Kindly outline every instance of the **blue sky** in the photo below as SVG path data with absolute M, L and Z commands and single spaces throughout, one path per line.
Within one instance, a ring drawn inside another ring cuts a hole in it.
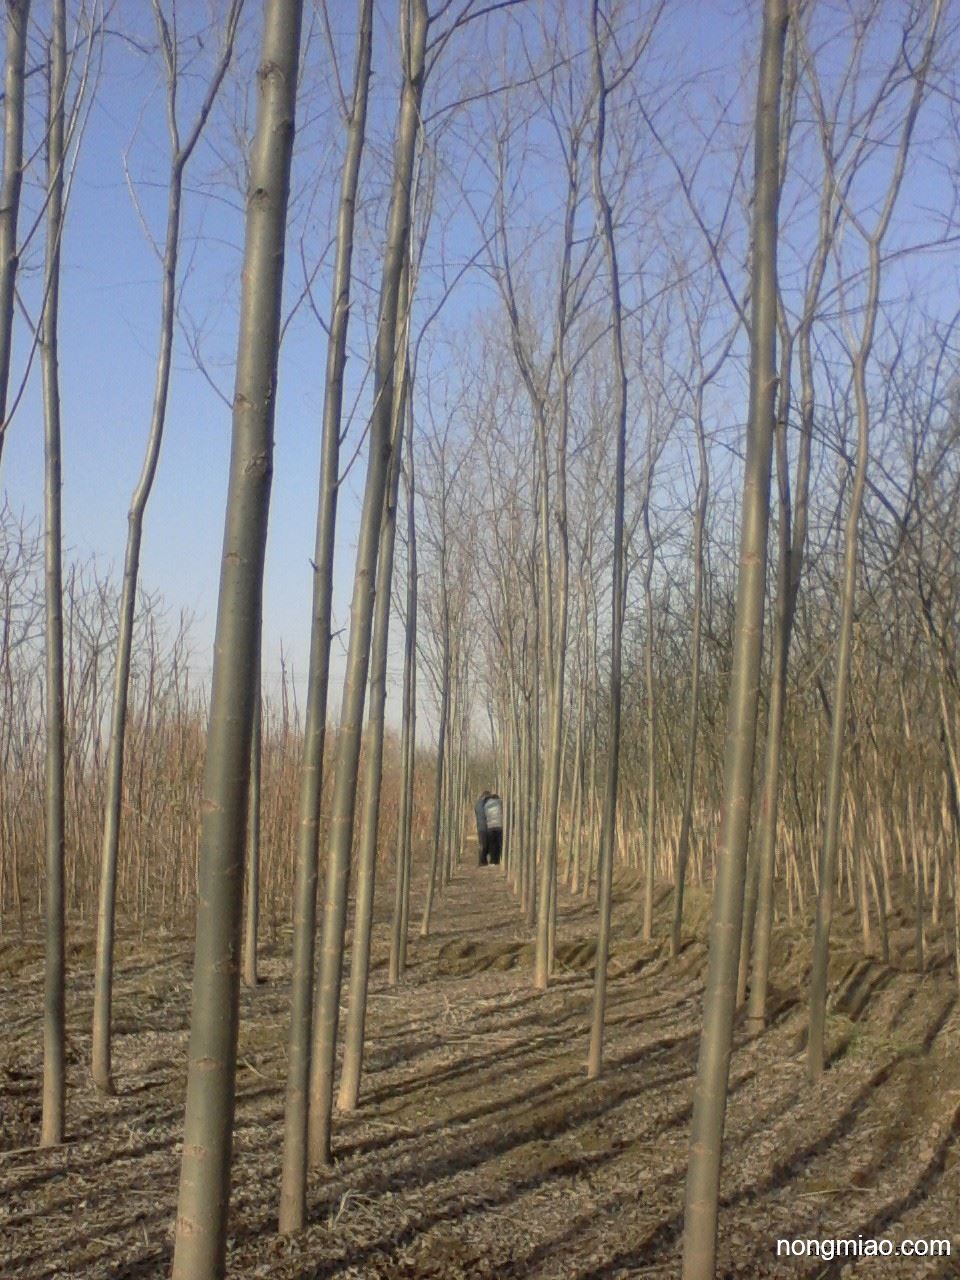
M 64 540 L 69 555 L 93 555 L 120 571 L 126 527 L 126 509 L 141 466 L 152 399 L 159 314 L 159 265 L 139 222 L 124 174 L 122 155 L 129 147 L 129 168 L 150 229 L 159 236 L 164 224 L 167 144 L 162 122 L 163 94 L 156 63 L 115 40 L 107 44 L 104 67 L 80 151 L 64 242 L 61 324 Z M 168 605 L 194 613 L 195 666 L 199 675 L 209 669 L 218 582 L 230 433 L 230 410 L 199 373 L 179 336 L 161 460 L 146 519 L 141 578 L 147 588 L 161 591 Z M 269 680 L 279 672 L 280 642 L 301 679 L 305 676 L 313 536 L 316 503 L 324 339 L 315 320 L 291 324 L 284 347 L 276 421 L 276 454 L 266 588 L 265 666 Z M 185 309 L 204 324 L 203 355 L 223 392 L 231 394 L 242 222 L 239 197 L 221 186 L 212 195 L 188 193 L 183 254 Z M 0 478 L 6 496 L 16 509 L 38 516 L 42 499 L 42 424 L 37 371 L 7 435 Z M 356 528 L 357 469 L 342 501 L 337 582 L 338 614 L 345 608 L 351 542 Z M 188 173 L 188 184 L 212 171 L 212 152 L 202 144 Z M 14 358 L 15 378 L 22 369 L 29 337 L 21 325 Z M 186 85 L 180 118 L 188 123 L 196 85 Z M 223 118 L 211 120 L 210 134 L 224 147 Z M 296 297 L 298 272 L 291 269 L 287 295 Z M 146 20 L 135 34 L 150 38 L 149 13 L 143 5 Z M 317 302 L 325 308 L 326 292 L 321 277 Z M 36 205 L 36 192 L 26 192 L 26 203 Z
M 65 236 L 61 331 L 65 544 L 70 554 L 96 557 L 120 570 L 129 498 L 141 465 L 152 396 L 159 302 L 159 267 L 139 222 L 124 173 L 123 154 L 147 221 L 155 236 L 163 229 L 167 156 L 160 65 L 128 40 L 113 36 L 105 46 L 103 67 L 80 152 Z M 209 669 L 219 570 L 230 431 L 230 411 L 199 373 L 179 336 L 165 439 L 143 543 L 142 582 L 173 607 L 194 613 L 195 669 L 202 677 Z M 268 687 L 275 686 L 282 644 L 301 686 L 306 673 L 325 338 L 315 318 L 303 306 L 287 330 L 281 363 L 265 604 L 265 667 Z M 242 200 L 228 173 L 243 162 L 229 123 L 242 104 L 252 117 L 249 89 L 261 5 L 248 0 L 241 55 L 188 174 L 183 262 L 185 311 L 201 325 L 203 358 L 225 395 L 231 392 L 242 230 Z M 327 55 L 313 5 L 294 182 L 295 194 L 286 294 L 288 310 L 302 290 L 299 239 L 304 235 L 308 260 L 327 244 L 332 226 L 342 128 L 331 98 Z M 395 111 L 396 41 L 392 2 L 378 5 L 369 140 L 364 169 L 350 374 L 353 395 L 358 391 L 375 301 L 390 140 Z M 749 119 L 755 87 L 751 75 L 738 90 L 756 17 L 750 6 L 688 0 L 668 8 L 656 75 L 709 68 L 740 119 Z M 0 485 L 14 508 L 38 516 L 42 501 L 41 411 L 36 371 L 6 439 Z M 491 20 L 482 39 L 475 32 L 451 48 L 449 61 L 430 89 L 433 105 L 454 99 L 486 75 L 502 34 Z M 336 627 L 347 620 L 363 463 L 354 467 L 342 490 L 335 589 Z M 446 170 L 440 188 L 444 253 L 457 262 L 476 248 L 471 217 L 457 209 L 457 182 L 484 184 L 465 159 L 460 174 Z M 447 324 L 454 343 L 468 341 L 472 313 L 496 305 L 490 283 L 476 272 L 461 283 L 436 330 L 438 342 Z M 182 22 L 193 22 L 205 44 L 183 87 L 182 120 L 188 121 L 209 64 L 208 6 L 181 4 Z M 344 81 L 351 80 L 355 4 L 338 0 L 329 7 Z M 549 226 L 557 187 L 534 165 L 527 182 L 528 224 L 536 222 L 541 203 Z M 144 45 L 154 39 L 148 5 L 123 0 L 124 35 Z M 945 176 L 927 168 L 904 197 L 919 207 Z M 26 258 L 24 297 L 35 304 L 40 236 Z M 22 372 L 28 337 L 22 324 L 15 339 L 14 383 Z M 932 269 L 946 294 L 957 284 L 955 262 Z M 331 708 L 336 708 L 344 636 L 336 643 Z M 421 315 L 436 297 L 437 273 L 426 271 Z M 326 274 L 319 272 L 314 295 L 322 315 L 328 308 Z M 24 208 L 37 208 L 39 165 L 29 179 Z M 40 77 L 32 87 L 31 133 L 37 141 Z M 352 456 L 363 415 L 363 397 L 344 455 Z M 428 263 L 437 264 L 440 231 L 428 248 Z M 399 706 L 397 656 L 390 707 Z M 34 22 L 44 22 L 46 5 L 36 4 Z M 920 227 L 907 216 L 898 234 Z M 625 236 L 624 257 L 638 251 Z M 444 153 L 456 163 L 457 142 Z M 683 109 L 697 111 L 693 95 Z

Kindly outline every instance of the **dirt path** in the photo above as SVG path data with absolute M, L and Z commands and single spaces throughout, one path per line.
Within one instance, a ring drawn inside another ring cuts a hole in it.
M 597 1083 L 584 1080 L 594 907 L 562 898 L 558 954 L 565 967 L 545 995 L 532 990 L 526 929 L 497 869 L 464 868 L 438 902 L 432 938 L 412 941 L 409 980 L 398 992 L 386 988 L 383 928 L 377 929 L 363 1092 L 359 1111 L 336 1120 L 335 1167 L 312 1178 L 312 1225 L 296 1240 L 276 1235 L 287 1010 L 287 939 L 265 952 L 262 988 L 243 993 L 230 1276 L 408 1278 L 572 1279 L 677 1275 L 688 1126 L 698 1043 L 704 948 L 693 941 L 675 963 L 634 942 L 638 903 L 630 885 L 621 885 L 617 900 L 605 1074 Z M 732 1062 L 720 1258 L 724 1277 L 960 1276 L 960 1033 L 955 984 L 945 968 L 925 975 L 862 963 L 842 982 L 830 1021 L 833 1066 L 817 1089 L 805 1083 L 801 1053 L 804 1010 L 786 985 L 773 1027 L 758 1041 L 739 1038 Z M 38 1129 L 41 964 L 35 945 L 2 951 L 0 1084 L 0 1275 L 5 1280 L 155 1277 L 168 1275 L 182 1122 L 191 952 L 188 938 L 124 940 L 116 994 L 118 1098 L 99 1099 L 86 1079 L 91 991 L 89 940 L 82 937 L 74 959 L 70 1006 L 69 1145 L 46 1153 L 29 1149 Z M 778 1237 L 950 1237 L 954 1259 L 847 1262 L 775 1258 Z

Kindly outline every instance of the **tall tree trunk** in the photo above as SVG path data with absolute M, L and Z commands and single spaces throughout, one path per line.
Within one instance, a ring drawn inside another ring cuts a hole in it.
M 243 283 L 233 415 L 233 435 L 216 631 L 200 840 L 197 926 L 186 1106 L 173 1269 L 174 1280 L 217 1280 L 224 1275 L 235 1093 L 243 856 L 255 691 L 250 676 L 256 656 L 270 492 L 285 239 L 303 0 L 268 0 L 265 10 L 257 125 L 251 152 L 247 201 Z
M 691 643 L 692 649 L 689 704 L 684 771 L 683 799 L 677 858 L 676 879 L 671 936 L 671 954 L 675 957 L 680 953 L 685 881 L 689 858 L 697 755 L 702 647 L 704 534 L 709 500 L 709 466 L 703 422 L 703 381 L 697 388 L 695 407 L 699 465 L 693 545 L 694 575 L 694 594 Z
M 568 886 L 571 893 L 576 895 L 580 886 L 580 874 L 582 843 L 583 804 L 585 776 L 585 753 L 586 687 L 585 673 L 581 672 L 578 696 L 577 728 L 573 764 L 573 792 L 571 802 L 571 832 L 570 837 L 571 847 L 569 865 Z
M 599 917 L 588 1069 L 588 1078 L 597 1078 L 601 1072 L 612 901 L 612 883 L 621 737 L 622 663 L 622 640 L 624 613 L 624 522 L 627 418 L 627 380 L 623 341 L 622 310 L 619 269 L 612 209 L 604 186 L 603 165 L 608 90 L 599 33 L 599 0 L 594 0 L 591 6 L 593 73 L 597 97 L 597 123 L 593 159 L 594 195 L 602 232 L 610 280 L 611 326 L 615 379 L 614 412 L 616 439 L 611 634 L 611 662 L 609 696 L 608 752 L 598 874 Z M 590 885 L 589 869 L 585 884 Z
M 541 657 L 539 592 L 535 592 L 531 605 L 534 622 L 534 637 L 531 654 L 532 674 L 532 693 L 529 705 L 530 727 L 528 761 L 529 776 L 527 793 L 528 841 L 528 898 L 526 906 L 526 923 L 532 927 L 537 920 L 537 861 L 539 826 L 539 818 L 541 809 L 540 774 L 541 746 Z M 531 549 L 531 581 L 536 583 L 535 551 Z
M 258 936 L 260 892 L 262 735 L 262 618 L 258 630 L 256 656 L 253 673 L 255 683 L 253 725 L 251 741 L 250 771 L 247 807 L 245 896 L 244 913 L 243 984 L 254 990 L 258 984 Z
M 370 709 L 367 724 L 363 808 L 349 987 L 349 1004 L 344 1036 L 344 1048 L 338 1103 L 340 1111 L 354 1111 L 358 1101 L 362 1065 L 373 914 L 386 710 L 387 666 L 396 525 L 396 516 L 403 435 L 402 431 L 407 392 L 407 326 L 409 318 L 410 269 L 408 263 L 401 289 L 400 315 L 403 332 L 398 345 L 394 410 L 393 453 L 380 534 L 370 673 Z
M 318 852 L 329 675 L 336 515 L 339 486 L 339 453 L 348 329 L 356 199 L 364 143 L 372 48 L 372 0 L 360 0 L 353 100 L 347 124 L 347 140 L 341 184 L 324 399 L 320 480 L 314 565 L 311 637 L 299 801 L 299 818 L 293 893 L 294 925 L 291 990 L 291 1013 L 285 1107 L 279 1226 L 283 1233 L 301 1230 L 306 1222 L 306 1180 L 308 1161 L 308 1123 L 317 903 Z
M 454 656 L 450 664 L 450 675 L 443 677 L 450 687 L 448 721 L 443 768 L 443 782 L 440 867 L 438 882 L 443 889 L 450 883 L 452 832 L 455 807 L 456 779 L 454 755 L 460 717 L 459 646 L 451 645 L 452 636 L 448 635 L 444 642 L 444 652 L 454 649 Z M 449 609 L 443 608 L 444 625 L 449 634 L 450 626 Z
M 858 426 L 858 441 L 851 496 L 846 523 L 840 620 L 826 781 L 827 791 L 823 838 L 819 867 L 819 888 L 812 959 L 810 993 L 810 1022 L 807 1055 L 808 1074 L 814 1082 L 823 1071 L 829 942 L 835 884 L 841 810 L 843 773 L 842 767 L 859 554 L 859 519 L 866 485 L 869 427 L 864 362 L 858 359 L 855 374 Z
M 49 64 L 47 139 L 47 197 L 43 311 L 41 319 L 41 364 L 44 414 L 45 512 L 46 707 L 45 846 L 46 851 L 44 1033 L 41 1146 L 55 1145 L 63 1141 L 65 1101 L 65 927 L 64 892 L 65 833 L 64 769 L 64 686 L 61 500 L 61 436 L 58 338 L 60 263 L 63 222 L 65 93 L 66 89 L 66 0 L 52 0 Z
M 786 0 L 765 0 L 756 115 L 750 393 L 733 657 L 724 764 L 724 795 L 706 987 L 686 1186 L 683 1280 L 708 1280 L 714 1276 L 720 1169 L 736 990 L 761 668 L 771 462 L 777 386 L 776 367 L 777 246 L 779 190 L 779 117 L 787 17 Z
M 598 726 L 595 712 L 591 724 L 589 779 L 588 793 L 589 797 L 589 812 L 587 824 L 588 844 L 586 866 L 581 897 L 585 899 L 589 898 L 598 857 L 597 848 L 597 817 L 596 812 L 598 795 L 596 782 L 597 768 Z M 594 686 L 596 692 L 596 682 Z
M 5 84 L 4 89 L 4 139 L 2 184 L 0 188 L 0 458 L 5 437 L 6 419 L 14 317 L 16 276 L 19 264 L 17 238 L 18 220 L 23 172 L 23 140 L 25 109 L 24 81 L 27 34 L 30 9 L 30 0 L 7 0 Z
M 650 523 L 649 512 L 653 475 L 655 441 L 651 438 L 648 442 L 648 461 L 644 484 L 643 519 L 647 558 L 644 574 L 644 595 L 646 615 L 646 631 L 644 649 L 645 680 L 647 700 L 646 728 L 647 732 L 647 806 L 645 840 L 645 886 L 642 937 L 645 942 L 653 938 L 653 912 L 655 883 L 657 776 L 656 743 L 656 696 L 654 676 L 654 626 L 652 586 L 655 548 Z
M 410 872 L 412 852 L 413 788 L 416 753 L 416 648 L 418 597 L 415 506 L 415 480 L 412 397 L 408 396 L 406 405 L 407 439 L 407 559 L 406 622 L 404 646 L 403 695 L 401 756 L 402 762 L 401 800 L 397 849 L 397 879 L 389 967 L 389 983 L 394 986 L 401 981 L 405 971 Z
M 758 904 L 761 892 L 772 911 L 772 898 L 776 827 L 769 824 L 769 816 L 776 803 L 771 792 L 776 790 L 779 771 L 779 753 L 785 710 L 789 636 L 792 617 L 788 618 L 791 577 L 791 493 L 787 447 L 787 431 L 789 416 L 793 341 L 784 324 L 781 330 L 781 348 L 778 410 L 775 425 L 774 447 L 778 495 L 777 562 L 773 635 L 763 779 L 759 810 L 757 835 L 749 851 L 738 972 L 736 1004 L 740 1008 L 745 1000 Z M 775 843 L 769 849 L 764 842 L 768 837 Z
M 576 178 L 577 145 L 571 147 L 573 171 L 567 203 L 556 351 L 560 382 L 558 438 L 556 450 L 556 493 L 552 514 L 546 510 L 549 498 L 545 440 L 546 430 L 543 412 L 538 415 L 542 442 L 541 537 L 543 541 L 544 603 L 545 628 L 544 645 L 548 708 L 548 755 L 545 779 L 544 823 L 535 958 L 535 987 L 546 989 L 553 963 L 553 922 L 556 904 L 559 805 L 562 780 L 562 757 L 564 734 L 564 692 L 569 606 L 569 540 L 567 520 L 567 495 L 566 460 L 569 423 L 569 376 L 565 355 L 571 249 L 573 241 L 576 200 L 580 188 Z M 557 526 L 557 552 L 555 560 L 550 551 L 550 514 Z M 555 569 L 557 574 L 555 601 L 552 580 Z
M 330 825 L 320 975 L 315 1006 L 313 1053 L 310 1076 L 309 1152 L 314 1164 L 331 1162 L 330 1134 L 348 889 L 365 697 L 368 674 L 380 527 L 391 456 L 396 342 L 401 279 L 408 249 L 411 190 L 423 84 L 428 17 L 425 0 L 411 0 L 405 10 L 404 77 L 395 151 L 393 183 L 381 289 L 367 473 L 359 536 Z
M 765 802 L 758 839 L 759 880 L 748 1010 L 748 1030 L 757 1035 L 765 1023 L 772 928 L 776 842 L 779 817 L 780 765 L 786 703 L 786 680 L 796 607 L 801 583 L 806 543 L 815 401 L 811 344 L 812 328 L 833 235 L 833 181 L 828 168 L 823 184 L 820 204 L 818 243 L 797 340 L 801 382 L 800 440 L 793 507 L 793 527 L 788 546 L 784 533 L 779 540 L 779 557 L 787 555 L 788 572 L 778 563 L 777 597 L 764 775 Z M 782 522 L 789 518 L 790 498 L 787 445 L 784 426 L 784 438 L 777 437 L 776 446 Z
M 437 881 L 442 869 L 440 863 L 444 822 L 444 785 L 446 774 L 445 764 L 447 745 L 450 693 L 449 624 L 445 574 L 441 575 L 441 606 L 444 617 L 443 648 L 441 663 L 441 699 L 436 760 L 436 770 L 433 811 L 433 834 L 420 936 L 424 938 L 429 936 L 433 902 Z
M 434 783 L 434 808 L 433 843 L 430 847 L 430 863 L 426 877 L 426 894 L 424 898 L 424 914 L 420 923 L 420 938 L 430 937 L 430 917 L 433 913 L 436 881 L 440 873 L 440 844 L 442 844 L 444 759 L 447 752 L 447 721 L 449 714 L 449 681 L 443 675 L 443 690 L 440 696 L 440 723 L 436 745 L 436 777 Z M 450 664 L 444 656 L 443 667 L 445 672 Z
M 530 845 L 531 835 L 531 798 L 532 776 L 531 756 L 532 746 L 531 701 L 528 692 L 524 688 L 521 709 L 521 762 L 520 800 L 521 810 L 518 822 L 522 832 L 522 862 L 520 868 L 520 905 L 526 921 L 530 919 L 530 904 L 534 891 L 533 886 L 534 864 Z

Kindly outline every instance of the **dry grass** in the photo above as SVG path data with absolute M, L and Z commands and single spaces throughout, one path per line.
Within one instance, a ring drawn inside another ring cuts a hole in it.
M 692 935 L 678 961 L 637 940 L 638 902 L 635 881 L 618 882 L 605 1074 L 597 1083 L 584 1080 L 594 907 L 561 897 L 557 977 L 545 995 L 531 989 L 529 939 L 497 870 L 465 868 L 439 902 L 433 938 L 413 939 L 409 980 L 398 992 L 386 988 L 381 926 L 371 990 L 367 1063 L 360 1109 L 336 1122 L 335 1167 L 312 1177 L 310 1228 L 294 1240 L 276 1235 L 287 1002 L 287 948 L 267 947 L 261 988 L 243 994 L 229 1274 L 236 1277 L 412 1277 L 562 1280 L 677 1275 L 683 1189 L 705 949 Z M 898 963 L 838 976 L 830 1028 L 833 1063 L 822 1084 L 811 1090 L 803 1074 L 799 940 L 781 936 L 776 1021 L 759 1040 L 738 1039 L 732 1063 L 720 1254 L 722 1276 L 841 1276 L 839 1267 L 775 1259 L 776 1238 L 806 1236 L 953 1237 L 959 1192 L 960 1030 L 953 980 L 944 966 L 922 977 Z M 4 1036 L 0 1060 L 0 1274 L 7 1280 L 159 1278 L 168 1274 L 179 1155 L 190 981 L 190 939 L 174 934 L 122 939 L 116 1004 L 118 1098 L 99 1099 L 86 1078 L 91 967 L 81 938 L 73 967 L 70 1004 L 70 1142 L 57 1150 L 35 1151 L 39 1112 L 39 1006 L 41 966 L 35 939 L 0 951 Z M 941 1264 L 883 1262 L 882 1277 L 955 1275 Z M 658 936 L 666 935 L 669 901 L 658 912 Z M 694 902 L 690 921 L 700 930 L 703 914 Z M 863 1263 L 856 1275 L 880 1275 Z

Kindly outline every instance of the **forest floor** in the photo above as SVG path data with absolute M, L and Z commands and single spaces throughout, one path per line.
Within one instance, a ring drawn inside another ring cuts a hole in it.
M 309 1229 L 294 1239 L 276 1235 L 288 1002 L 288 934 L 263 948 L 261 987 L 242 996 L 229 1276 L 237 1277 L 323 1277 L 551 1280 L 679 1275 L 684 1180 L 705 968 L 705 903 L 691 892 L 690 934 L 677 960 L 637 940 L 642 892 L 630 877 L 617 881 L 604 1074 L 588 1084 L 585 1073 L 596 907 L 562 894 L 559 908 L 557 976 L 545 994 L 532 990 L 530 937 L 498 868 L 463 867 L 437 902 L 432 937 L 411 939 L 409 977 L 399 990 L 386 987 L 383 927 L 377 929 L 362 1099 L 358 1111 L 335 1119 L 335 1166 L 311 1177 Z M 725 1277 L 939 1277 L 960 1275 L 960 1019 L 955 978 L 935 947 L 926 974 L 913 970 L 907 921 L 892 933 L 891 966 L 858 959 L 848 916 L 835 931 L 829 1069 L 815 1088 L 806 1083 L 803 1060 L 806 929 L 781 927 L 776 938 L 772 1024 L 759 1039 L 737 1032 L 727 1113 L 718 1274 Z M 4 1280 L 165 1278 L 171 1258 L 184 1094 L 192 951 L 187 933 L 121 937 L 115 1005 L 117 1097 L 99 1098 L 88 1078 L 92 938 L 81 930 L 70 948 L 68 1143 L 39 1152 L 42 955 L 38 938 L 0 938 L 0 1277 Z M 776 1257 L 777 1239 L 950 1239 L 953 1258 L 841 1260 Z M 656 921 L 660 938 L 668 931 L 669 895 L 662 892 Z

